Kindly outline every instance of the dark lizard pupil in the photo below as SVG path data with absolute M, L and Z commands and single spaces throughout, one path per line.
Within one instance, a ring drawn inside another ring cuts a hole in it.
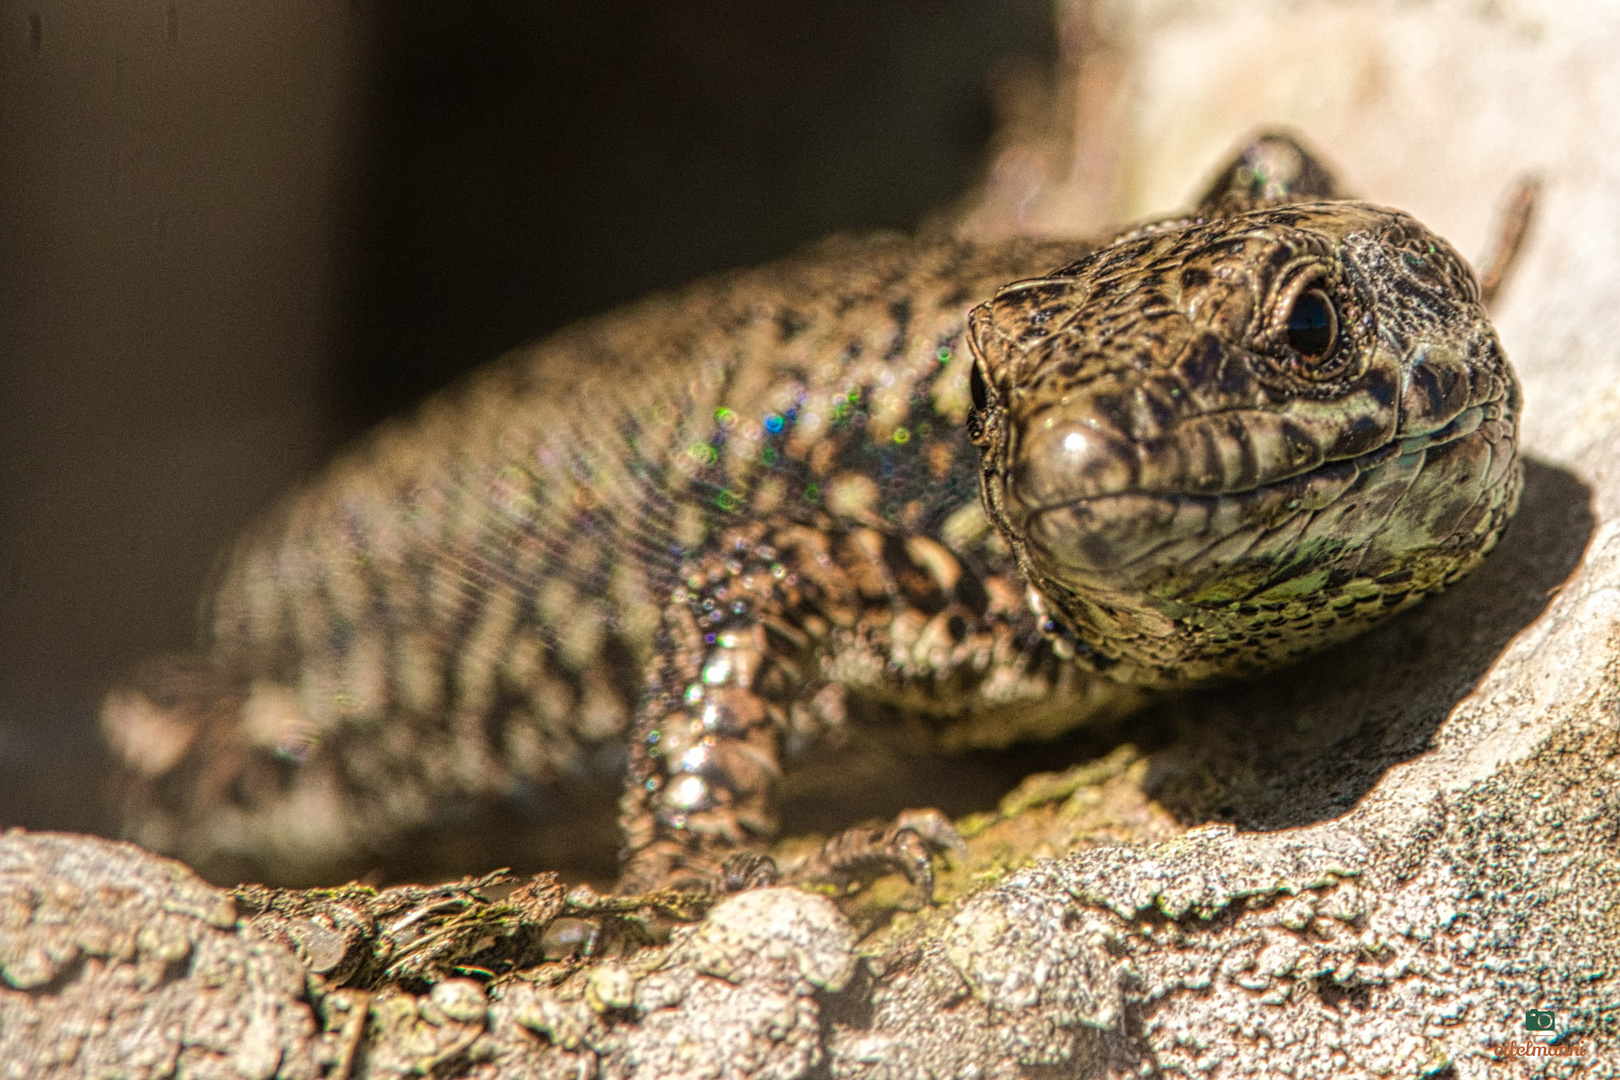
M 970 376 L 970 390 L 973 407 L 978 412 L 984 412 L 988 407 L 988 391 L 978 364 L 973 365 Z
M 1309 359 L 1319 358 L 1332 350 L 1336 329 L 1336 320 L 1332 306 L 1325 293 L 1318 289 L 1310 289 L 1299 296 L 1289 314 L 1287 325 L 1287 337 L 1289 345 L 1303 357 Z

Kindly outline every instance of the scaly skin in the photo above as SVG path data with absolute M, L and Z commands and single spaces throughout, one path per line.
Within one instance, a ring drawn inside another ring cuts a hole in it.
M 1054 619 L 1089 651 L 1089 667 L 1139 685 L 1190 685 L 1263 671 L 1344 638 L 1460 578 L 1494 543 L 1518 501 L 1517 385 L 1481 305 L 1472 273 L 1446 244 L 1401 213 L 1348 202 L 1303 202 L 1206 221 L 1164 223 L 1037 280 L 1012 284 L 972 315 L 972 335 L 988 406 L 972 417 L 990 512 Z M 1286 320 L 1301 294 L 1319 286 L 1337 311 L 1338 343 L 1322 357 L 1305 359 L 1287 344 Z
M 341 874 L 468 798 L 499 798 L 621 767 L 613 747 L 630 749 L 621 809 L 627 889 L 749 883 L 775 874 L 755 853 L 774 831 L 773 796 L 783 764 L 841 732 L 848 693 L 933 718 L 943 745 L 998 745 L 1130 711 L 1154 689 L 1249 675 L 1355 633 L 1464 575 L 1492 547 L 1518 499 L 1517 387 L 1483 311 L 1472 273 L 1445 243 L 1399 212 L 1338 200 L 1325 171 L 1289 140 L 1271 137 L 1249 147 L 1190 217 L 1144 226 L 1102 243 L 833 240 L 800 258 L 719 278 L 578 326 L 503 361 L 368 439 L 297 493 L 235 546 L 209 605 L 203 658 L 153 665 L 108 698 L 103 721 L 131 776 L 128 826 L 134 838 L 203 866 L 246 858 L 263 875 L 305 881 Z M 793 874 L 817 878 L 897 866 L 928 887 L 930 847 L 952 839 L 937 818 L 915 813 L 888 829 L 840 836 Z M 1287 321 L 1311 288 L 1334 308 L 1332 347 L 1302 356 Z

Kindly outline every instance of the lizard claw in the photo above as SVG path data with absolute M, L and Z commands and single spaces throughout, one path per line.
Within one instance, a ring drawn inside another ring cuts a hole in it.
M 933 808 L 903 810 L 895 819 L 893 828 L 912 830 L 939 852 L 949 852 L 954 859 L 961 860 L 967 856 L 967 845 L 950 820 L 938 810 Z
M 774 885 L 780 880 L 780 872 L 774 859 L 767 855 L 749 851 L 739 851 L 728 856 L 722 864 L 719 885 L 721 892 L 730 893 Z
M 622 895 L 637 895 L 661 891 L 671 891 L 713 897 L 776 884 L 782 878 L 776 863 L 770 856 L 750 850 L 736 850 L 721 858 L 694 852 L 684 852 L 670 845 L 654 845 L 635 854 L 628 862 L 614 891 Z
M 935 809 L 903 811 L 893 822 L 882 828 L 858 827 L 850 829 L 828 840 L 818 852 L 793 870 L 792 880 L 806 884 L 828 882 L 844 886 L 857 879 L 895 871 L 902 873 L 921 895 L 925 903 L 932 899 L 935 882 L 934 854 L 948 851 L 959 857 L 966 852 L 965 843 L 946 817 Z

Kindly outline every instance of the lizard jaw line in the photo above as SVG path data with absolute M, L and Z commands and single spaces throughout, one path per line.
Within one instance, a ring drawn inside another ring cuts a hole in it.
M 1468 408 L 1446 425 L 1426 434 L 1393 439 L 1361 454 L 1330 461 L 1289 476 L 1241 490 L 1218 493 L 1168 492 L 1125 490 L 1058 502 L 1024 512 L 1020 528 L 1035 562 L 1047 577 L 1103 583 L 1152 571 L 1165 548 L 1195 543 L 1206 551 L 1248 528 L 1275 529 L 1299 514 L 1326 509 L 1366 474 L 1397 460 L 1453 443 L 1476 434 L 1489 403 Z
M 1216 491 L 1202 491 L 1185 488 L 1160 490 L 1137 487 L 1125 487 L 1078 497 L 1054 499 L 1033 504 L 1017 500 L 1025 520 L 1052 510 L 1078 507 L 1124 496 L 1139 496 L 1151 498 L 1217 500 L 1255 495 L 1320 474 L 1329 474 L 1354 465 L 1360 472 L 1376 467 L 1391 458 L 1446 445 L 1473 434 L 1491 407 L 1503 403 L 1495 400 L 1468 407 L 1443 426 L 1415 435 L 1397 435 L 1371 449 L 1358 454 L 1325 460 L 1309 468 L 1273 477 L 1250 486 Z

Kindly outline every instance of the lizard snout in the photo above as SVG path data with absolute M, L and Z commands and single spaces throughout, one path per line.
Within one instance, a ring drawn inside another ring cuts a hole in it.
M 1055 416 L 1047 414 L 1020 425 L 1013 439 L 1011 495 L 1024 511 L 1033 513 L 1058 505 L 1131 489 L 1137 484 L 1140 472 L 1140 457 L 1136 443 L 1094 416 Z

